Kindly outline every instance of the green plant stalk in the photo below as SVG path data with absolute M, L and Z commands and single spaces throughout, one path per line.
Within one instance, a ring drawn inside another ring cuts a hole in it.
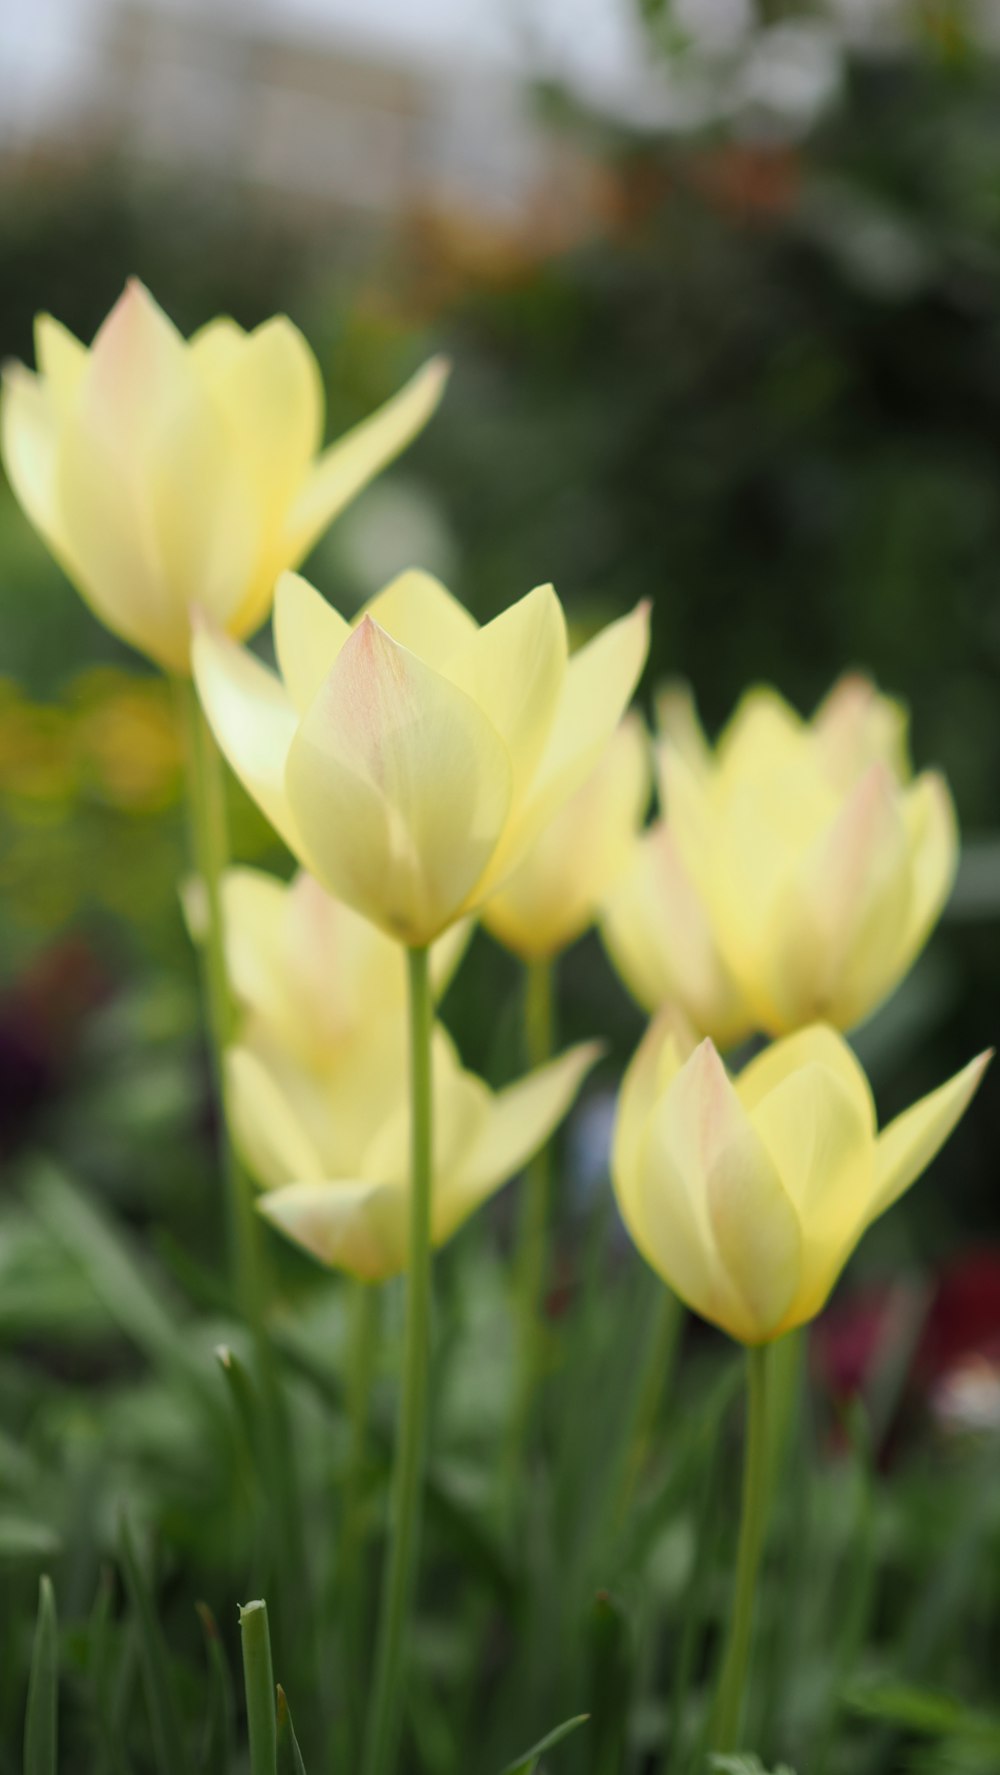
M 51 1581 L 46 1574 L 40 1578 L 38 1610 L 29 1680 L 25 1727 L 23 1767 L 24 1775 L 56 1775 L 57 1763 L 58 1654 L 58 1633 L 55 1597 Z
M 251 1775 L 277 1775 L 277 1730 L 276 1697 L 266 1603 L 259 1599 L 239 1608 L 243 1660 Z
M 676 1364 L 685 1309 L 678 1297 L 664 1285 L 660 1290 L 651 1319 L 645 1361 L 641 1369 L 622 1477 L 614 1514 L 614 1526 L 619 1530 L 626 1520 L 636 1487 L 647 1459 L 664 1397 L 670 1385 Z
M 390 1543 L 380 1603 L 374 1675 L 369 1697 L 363 1775 L 388 1775 L 396 1760 L 400 1727 L 404 1653 L 415 1588 L 426 1457 L 431 1281 L 432 1098 L 431 1077 L 431 1040 L 433 1011 L 426 946 L 408 950 L 409 974 L 411 1132 L 411 1177 L 409 1247 L 403 1380 L 393 1479 Z
M 532 1405 L 543 1360 L 542 1304 L 547 1273 L 548 1235 L 552 1185 L 551 1142 L 546 1142 L 528 1163 L 523 1179 L 515 1277 L 518 1362 L 511 1442 L 511 1466 L 518 1462 L 530 1422 Z M 554 1047 L 554 968 L 550 958 L 535 959 L 526 963 L 525 1042 L 528 1063 L 531 1070 L 544 1065 L 552 1058 Z
M 747 1424 L 735 1590 L 721 1674 L 709 1731 L 709 1749 L 724 1755 L 737 1749 L 751 1649 L 756 1586 L 764 1544 L 771 1485 L 772 1428 L 769 1395 L 771 1345 L 747 1348 Z
M 340 1691 L 341 1761 L 346 1768 L 356 1761 L 353 1739 L 360 1727 L 360 1698 L 364 1693 L 363 1649 L 367 1639 L 363 1581 L 364 1525 L 364 1496 L 369 1454 L 369 1426 L 370 1396 L 375 1370 L 381 1314 L 381 1288 L 355 1279 L 350 1286 L 349 1312 L 350 1316 L 346 1407 L 350 1431 L 350 1445 L 343 1487 L 338 1558 L 335 1566 L 336 1592 L 333 1601 L 343 1679 Z
M 185 742 L 191 843 L 194 864 L 204 898 L 205 928 L 199 943 L 215 1085 L 221 1123 L 221 1144 L 226 1197 L 227 1231 L 231 1271 L 240 1304 L 251 1326 L 258 1324 L 261 1314 L 261 1286 L 259 1234 L 250 1181 L 232 1145 L 225 1113 L 224 1057 L 233 1033 L 233 1009 L 226 964 L 222 904 L 222 876 L 229 862 L 221 758 L 202 710 L 192 679 L 177 679 L 176 684 Z

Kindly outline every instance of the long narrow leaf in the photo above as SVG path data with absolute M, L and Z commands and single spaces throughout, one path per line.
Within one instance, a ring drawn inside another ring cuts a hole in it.
M 284 1690 L 279 1683 L 276 1690 L 277 1710 L 277 1775 L 306 1775 L 305 1766 L 295 1733 L 291 1714 Z
M 240 1618 L 249 1739 L 251 1775 L 277 1775 L 277 1729 L 275 1689 L 266 1603 L 261 1599 L 240 1607 Z
M 138 1633 L 140 1659 L 150 1723 L 154 1756 L 159 1775 L 175 1775 L 187 1767 L 178 1713 L 170 1679 L 168 1652 L 154 1608 L 152 1598 L 139 1564 L 127 1522 L 123 1517 L 120 1535 L 123 1575 Z
M 47 1575 L 40 1579 L 38 1612 L 28 1690 L 24 1747 L 24 1775 L 56 1775 L 57 1760 L 58 1640 L 56 1608 L 53 1587 Z
M 232 1763 L 234 1732 L 234 1704 L 231 1675 L 215 1618 L 206 1604 L 198 1603 L 197 1610 L 204 1634 L 209 1668 L 209 1684 L 208 1707 L 200 1766 L 203 1775 L 229 1775 Z
M 581 1714 L 566 1721 L 556 1727 L 522 1756 L 506 1766 L 501 1775 L 535 1775 L 542 1756 L 588 1720 L 589 1714 Z

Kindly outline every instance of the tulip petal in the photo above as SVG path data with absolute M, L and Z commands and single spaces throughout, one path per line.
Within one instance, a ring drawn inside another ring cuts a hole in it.
M 36 361 L 56 409 L 62 415 L 72 407 L 80 390 L 87 368 L 89 354 L 86 347 L 63 325 L 48 314 L 39 314 L 35 319 L 34 334 Z
M 516 811 L 480 889 L 480 897 L 487 897 L 503 884 L 539 833 L 594 770 L 623 714 L 641 674 L 648 649 L 649 631 L 649 605 L 641 602 L 630 614 L 608 625 L 568 661 L 560 699 L 548 740 L 521 808 Z
M 303 718 L 290 749 L 286 776 L 291 807 L 316 859 L 313 868 L 329 889 L 397 938 L 413 945 L 429 942 L 460 914 L 486 867 L 507 818 L 510 799 L 510 766 L 505 747 L 491 724 L 471 700 L 366 618 L 345 644 L 322 689 Z
M 231 992 L 241 1005 L 281 1028 L 287 1023 L 287 993 L 285 936 L 287 889 L 279 879 L 257 869 L 243 867 L 227 869 L 222 882 L 222 905 L 226 960 Z
M 582 1043 L 495 1094 L 488 1102 L 486 1112 L 458 1164 L 449 1173 L 442 1173 L 442 1185 L 435 1199 L 437 1239 L 445 1239 L 492 1193 L 511 1178 L 544 1143 L 566 1115 L 583 1081 L 603 1051 L 600 1043 Z
M 287 571 L 279 579 L 276 590 L 273 622 L 275 646 L 279 668 L 286 688 L 297 710 L 302 713 L 310 706 L 351 631 L 350 627 L 330 603 L 302 576 Z
M 203 624 L 195 632 L 192 653 L 194 674 L 203 708 L 220 747 L 240 781 L 299 860 L 309 868 L 309 857 L 285 791 L 286 764 L 296 728 L 296 712 L 280 680 L 247 650 Z
M 479 630 L 472 616 L 438 579 L 423 570 L 411 569 L 401 573 L 364 606 L 359 619 L 369 616 L 395 641 L 438 670 L 442 670 Z
M 535 771 L 553 725 L 567 669 L 568 648 L 564 612 L 551 584 L 537 587 L 471 636 L 467 645 L 445 666 L 446 675 L 469 695 L 485 713 L 505 743 L 511 759 L 513 796 L 519 799 Z
M 250 1050 L 240 1046 L 229 1049 L 226 1056 L 226 1107 L 236 1145 L 253 1176 L 265 1190 L 282 1186 L 290 1179 L 320 1178 L 323 1174 L 322 1158 L 272 1073 Z
M 137 279 L 132 278 L 97 332 L 89 356 L 87 372 L 80 389 L 80 417 L 86 431 L 98 437 L 117 460 L 123 472 L 139 479 L 147 450 L 161 429 L 164 415 L 177 410 L 179 386 L 185 388 L 194 375 L 187 360 L 185 342 L 166 314 Z
M 406 1266 L 407 1234 L 407 1197 L 399 1187 L 365 1181 L 337 1181 L 325 1182 L 298 1182 L 267 1194 L 258 1201 L 258 1211 L 280 1231 L 328 1267 L 346 1271 L 364 1282 L 378 1282 L 401 1272 Z
M 392 399 L 330 446 L 315 464 L 291 512 L 285 537 L 290 565 L 302 559 L 336 515 L 420 432 L 439 405 L 450 367 L 443 357 L 432 358 Z
M 643 1192 L 640 1186 L 641 1157 L 651 1115 L 657 1102 L 697 1046 L 695 1033 L 675 1006 L 666 1006 L 650 1024 L 625 1073 L 619 1094 L 612 1149 L 612 1177 L 621 1216 L 638 1248 L 648 1257 L 648 1245 L 643 1222 Z
M 945 779 L 937 772 L 925 772 L 904 793 L 903 814 L 910 851 L 912 874 L 912 896 L 909 922 L 902 941 L 902 961 L 905 966 L 922 947 L 948 900 L 954 881 L 958 863 L 959 843 L 957 819 L 953 801 Z
M 808 1295 L 818 1289 L 823 1299 L 846 1255 L 863 1230 L 872 1186 L 875 1141 L 867 1104 L 839 1072 L 815 1061 L 800 1064 L 758 1103 L 750 1118 L 773 1160 L 804 1230 L 802 1290 Z M 819 1308 L 811 1302 L 807 1317 Z
M 57 494 L 58 429 L 56 411 L 49 391 L 41 379 L 16 362 L 6 366 L 3 374 L 2 443 L 3 460 L 12 488 L 30 520 L 50 547 L 65 558 L 68 554 Z
M 770 1155 L 749 1120 L 711 1042 L 703 1042 L 680 1071 L 652 1119 L 643 1165 L 644 1221 L 648 1240 L 656 1251 L 662 1274 L 689 1303 L 748 1344 L 766 1340 L 781 1322 L 799 1286 L 802 1250 L 800 1222 Z
M 766 1097 L 803 1067 L 819 1066 L 835 1074 L 874 1138 L 877 1124 L 876 1110 L 868 1078 L 850 1045 L 838 1031 L 826 1024 L 814 1024 L 790 1035 L 770 1043 L 743 1068 L 736 1081 L 736 1089 L 742 1103 L 752 1117 Z
M 432 1036 L 432 1111 L 433 1175 L 432 1236 L 436 1244 L 448 1235 L 440 1216 L 441 1207 L 469 1148 L 474 1145 L 489 1109 L 490 1093 L 482 1079 L 464 1070 L 454 1045 L 442 1025 L 435 1024 Z M 369 1122 L 375 1132 L 364 1152 L 360 1168 L 363 1174 L 409 1185 L 411 1164 L 411 1111 L 408 1091 L 402 1078 L 396 1100 L 379 1119 Z
M 969 1063 L 963 1070 L 904 1112 L 886 1127 L 877 1141 L 875 1184 L 868 1219 L 875 1219 L 903 1194 L 930 1164 L 966 1110 L 992 1057 L 992 1050 L 988 1050 Z

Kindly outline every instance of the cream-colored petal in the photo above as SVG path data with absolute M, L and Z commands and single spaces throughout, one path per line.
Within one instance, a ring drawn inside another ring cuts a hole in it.
M 84 345 L 61 323 L 48 314 L 38 314 L 34 326 L 36 361 L 52 399 L 56 411 L 62 415 L 72 407 L 79 393 L 87 367 L 89 353 Z
M 789 1315 L 791 1322 L 802 1323 L 819 1310 L 863 1230 L 871 1194 L 876 1144 L 867 1109 L 839 1074 L 822 1063 L 810 1062 L 798 1067 L 764 1097 L 752 1113 L 753 1126 L 763 1140 L 797 1212 L 802 1230 L 801 1278 Z
M 350 627 L 330 603 L 302 576 L 287 571 L 279 579 L 276 590 L 273 622 L 275 646 L 279 668 L 287 691 L 297 710 L 302 714 L 312 702 L 350 634 Z
M 242 867 L 226 870 L 221 887 L 226 960 L 231 992 L 239 1005 L 284 1032 L 292 1020 L 285 944 L 287 889 L 282 881 L 260 870 Z
M 46 542 L 56 550 L 65 549 L 66 543 L 57 494 L 58 423 L 52 396 L 44 383 L 20 364 L 11 363 L 3 371 L 2 426 L 2 454 L 8 479 L 27 516 Z
M 226 1110 L 234 1140 L 250 1172 L 264 1189 L 278 1188 L 292 1179 L 315 1179 L 323 1176 L 322 1158 L 272 1072 L 250 1050 L 237 1046 L 227 1051 L 225 1072 L 226 1088 Z
M 226 378 L 234 360 L 239 354 L 247 335 L 244 329 L 229 316 L 219 316 L 202 326 L 188 339 L 188 350 L 198 372 L 211 392 L 217 384 L 217 380 Z
M 650 795 L 649 750 L 640 719 L 627 717 L 617 730 L 595 772 L 543 830 L 501 890 L 485 907 L 481 918 L 488 929 L 524 959 L 553 956 L 580 935 L 593 920 L 612 883 L 626 870 Z
M 437 1204 L 487 1114 L 490 1094 L 484 1082 L 464 1069 L 453 1043 L 443 1026 L 435 1022 L 431 1041 L 433 1182 L 432 1237 L 437 1223 Z M 395 1101 L 373 1125 L 360 1167 L 362 1174 L 397 1182 L 409 1189 L 411 1165 L 411 1114 L 407 1072 L 403 1072 Z
M 703 899 L 697 891 L 681 857 L 670 827 L 661 824 L 642 834 L 634 848 L 630 864 L 607 899 L 602 912 L 601 933 L 613 963 L 631 994 L 651 1013 L 670 1000 L 680 1003 L 702 1034 L 709 1035 L 720 1049 L 730 1048 L 751 1032 L 754 1017 L 717 949 Z
M 296 712 L 280 680 L 247 650 L 203 624 L 195 634 L 192 653 L 194 675 L 202 705 L 220 747 L 240 781 L 290 849 L 307 868 L 311 859 L 284 789 L 286 766 L 296 727 Z
M 645 1223 L 650 1240 L 658 1240 L 661 1262 L 667 1255 L 670 1226 L 669 1216 L 657 1226 L 656 1213 L 682 1196 L 699 1237 L 700 1253 L 688 1239 L 693 1286 L 687 1295 L 685 1278 L 666 1277 L 701 1312 L 708 1288 L 713 1309 L 708 1315 L 745 1342 L 760 1342 L 773 1335 L 797 1292 L 801 1276 L 802 1242 L 798 1216 L 766 1147 L 749 1120 L 711 1042 L 703 1042 L 680 1071 L 653 1116 L 645 1160 L 646 1188 Z
M 396 396 L 326 449 L 310 473 L 290 513 L 285 535 L 289 566 L 302 559 L 341 510 L 414 439 L 434 413 L 441 398 L 450 368 L 446 359 L 439 357 L 430 360 Z
M 697 776 L 708 779 L 714 767 L 712 751 L 699 717 L 692 687 L 682 680 L 669 680 L 658 687 L 654 700 L 657 734 L 660 740 L 674 747 Z
M 133 278 L 102 324 L 91 347 L 86 373 L 81 383 L 77 411 L 86 430 L 96 436 L 118 460 L 124 474 L 140 475 L 150 442 L 158 435 L 165 415 L 176 411 L 180 387 L 186 388 L 193 375 L 182 336 L 142 284 Z
M 815 1024 L 770 1043 L 743 1068 L 736 1080 L 736 1089 L 742 1103 L 752 1117 L 763 1100 L 803 1067 L 818 1066 L 835 1073 L 874 1139 L 876 1128 L 876 1110 L 868 1078 L 849 1044 L 837 1030 L 826 1024 Z
M 612 1177 L 620 1212 L 633 1240 L 650 1262 L 643 1218 L 643 1194 L 640 1182 L 640 1162 L 651 1116 L 658 1101 L 697 1045 L 697 1037 L 676 1007 L 668 1006 L 651 1022 L 624 1075 L 619 1093 L 612 1146 Z
M 478 624 L 456 597 L 434 576 L 420 569 L 409 569 L 398 575 L 366 604 L 359 615 L 358 625 L 367 615 L 398 643 L 438 670 L 443 670 L 451 659 L 465 647 L 478 631 Z
M 872 1221 L 901 1196 L 930 1164 L 966 1110 L 992 1057 L 993 1050 L 979 1056 L 951 1079 L 904 1112 L 885 1128 L 877 1141 L 875 1183 L 868 1219 Z
M 259 1211 L 271 1224 L 329 1268 L 343 1270 L 365 1282 L 380 1282 L 401 1272 L 406 1266 L 407 1234 L 407 1201 L 405 1193 L 397 1187 L 360 1180 L 321 1182 L 298 1182 L 263 1196 L 258 1203 Z
M 926 772 L 903 795 L 903 816 L 910 852 L 912 879 L 912 891 L 909 922 L 901 941 L 901 965 L 906 966 L 916 957 L 944 909 L 953 886 L 958 864 L 959 838 L 956 811 L 947 783 L 938 772 Z
M 886 765 L 871 765 L 825 833 L 808 850 L 777 896 L 760 938 L 772 1015 L 764 1023 L 774 1034 L 819 1017 L 850 1029 L 879 1004 L 899 978 L 899 939 L 908 926 L 912 901 L 912 883 L 907 839 L 896 789 Z
M 538 587 L 472 635 L 467 644 L 447 663 L 444 673 L 481 707 L 506 744 L 512 767 L 512 792 L 516 803 L 533 776 L 554 723 L 566 674 L 568 649 L 565 620 L 560 603 L 551 584 Z
M 302 720 L 289 752 L 286 782 L 296 821 L 315 857 L 314 869 L 331 891 L 401 940 L 416 945 L 434 940 L 463 910 L 498 843 L 510 805 L 510 765 L 503 743 L 484 715 L 469 698 L 366 619 L 347 641 L 318 696 Z
M 602 1053 L 600 1043 L 582 1043 L 487 1099 L 485 1110 L 472 1139 L 467 1142 L 453 1169 L 442 1173 L 442 1183 L 436 1197 L 436 1222 L 440 1238 L 447 1238 L 493 1192 L 512 1177 L 551 1135 L 568 1111 L 584 1079 Z
M 498 850 L 479 891 L 484 899 L 500 888 L 536 837 L 595 769 L 631 698 L 645 662 L 649 637 L 649 606 L 643 602 L 628 615 L 607 626 L 569 660 L 553 725 L 529 790 L 513 816 L 502 846 Z
M 839 679 L 817 710 L 812 721 L 815 742 L 830 778 L 844 789 L 849 789 L 871 763 L 880 760 L 889 766 L 896 780 L 903 783 L 911 775 L 908 754 L 908 712 L 902 704 L 879 693 L 874 683 L 862 674 L 850 673 Z
M 369 1176 L 381 1181 L 404 1182 L 408 1174 L 408 1147 L 403 1143 L 399 1167 L 373 1169 L 367 1158 L 383 1130 L 404 1112 L 407 1101 L 408 1057 L 406 1023 L 401 1007 L 356 1026 L 348 1039 L 305 1055 L 258 1022 L 245 1039 L 275 1078 L 319 1154 L 324 1177 Z
M 809 745 L 809 736 L 801 717 L 777 691 L 768 686 L 755 686 L 745 692 L 719 738 L 716 750 L 717 772 L 726 789 L 737 782 L 766 781 L 786 769 L 790 757 Z

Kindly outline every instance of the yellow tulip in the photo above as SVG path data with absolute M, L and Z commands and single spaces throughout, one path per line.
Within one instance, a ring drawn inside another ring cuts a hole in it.
M 710 1039 L 693 1048 L 669 1012 L 653 1023 L 626 1074 L 619 1099 L 612 1162 L 615 1192 L 626 1227 L 644 1258 L 692 1309 L 749 1346 L 768 1342 L 817 1315 L 862 1234 L 925 1170 L 964 1112 L 991 1056 L 987 1052 L 879 1132 L 869 1082 L 844 1038 L 827 1025 L 815 1025 L 770 1045 L 732 1081 Z
M 334 895 L 407 945 L 422 946 L 491 896 L 518 863 L 536 836 L 595 768 L 634 690 L 649 644 L 646 606 L 608 626 L 569 660 L 563 611 L 551 586 L 541 586 L 483 628 L 432 576 L 413 570 L 392 581 L 350 626 L 302 577 L 287 573 L 278 584 L 274 621 L 279 676 L 216 631 L 205 628 L 194 639 L 195 676 L 206 714 L 234 770 L 296 856 Z
M 809 723 L 802 720 L 773 690 L 755 689 L 744 698 L 713 752 L 693 725 L 689 711 L 669 707 L 660 754 L 661 789 L 671 841 L 705 908 L 714 946 L 747 1008 L 747 1022 L 776 1035 L 819 1019 L 850 1029 L 876 1008 L 911 966 L 946 902 L 957 862 L 957 829 L 951 797 L 942 776 L 930 771 L 910 780 L 902 711 L 861 678 L 844 679 Z M 650 891 L 631 937 L 638 952 L 672 942 L 657 926 L 656 896 Z M 675 912 L 668 894 L 660 915 L 664 921 Z M 649 922 L 653 933 L 645 944 L 641 926 Z
M 302 560 L 340 510 L 416 435 L 437 406 L 447 371 L 442 359 L 431 360 L 396 397 L 322 453 L 323 397 L 319 368 L 305 340 L 286 317 L 276 317 L 248 334 L 230 319 L 216 319 L 186 342 L 141 284 L 133 279 L 88 348 L 49 315 L 36 320 L 37 375 L 15 363 L 4 374 L 1 446 L 9 479 L 28 517 L 100 620 L 111 630 L 170 671 L 189 672 L 191 612 L 199 607 L 232 636 L 247 637 L 267 618 L 278 574 Z
M 600 933 L 611 960 L 627 989 L 645 1010 L 652 1013 L 669 1002 L 681 1008 L 701 1033 L 710 1036 L 723 1051 L 736 1044 L 754 1029 L 754 1016 L 718 948 L 707 908 L 686 867 L 669 824 L 661 821 L 635 838 L 629 858 L 601 908 Z
M 243 867 L 228 870 L 221 881 L 227 969 L 233 998 L 242 1015 L 247 1037 L 254 1045 L 274 1051 L 286 1050 L 315 1072 L 326 1072 L 333 1058 L 386 1015 L 403 1018 L 407 1000 L 406 963 L 401 947 L 361 916 L 333 898 L 303 870 L 288 884 L 262 871 Z M 432 983 L 438 994 L 444 990 L 464 950 L 471 928 L 466 923 L 453 928 L 435 945 L 430 959 Z
M 486 903 L 481 920 L 497 939 L 526 961 L 549 959 L 578 938 L 592 922 L 603 897 L 627 863 L 651 793 L 647 737 L 638 718 L 630 716 L 616 730 L 596 770 L 539 835 L 499 893 Z
M 263 1190 L 259 1209 L 272 1224 L 327 1265 L 345 1270 L 366 1281 L 379 1281 L 406 1270 L 408 1257 L 410 1174 L 410 1112 L 407 1095 L 406 1021 L 402 1014 L 389 1013 L 367 1025 L 333 1052 L 324 1076 L 303 1065 L 297 1055 L 270 1040 L 233 1047 L 227 1060 L 227 1103 L 236 1143 Z M 564 1116 L 600 1049 L 585 1043 L 495 1094 L 476 1076 L 464 1070 L 444 1029 L 437 1025 L 432 1037 L 433 1146 L 431 1241 L 436 1248 L 446 1242 L 478 1207 L 523 1166 Z

